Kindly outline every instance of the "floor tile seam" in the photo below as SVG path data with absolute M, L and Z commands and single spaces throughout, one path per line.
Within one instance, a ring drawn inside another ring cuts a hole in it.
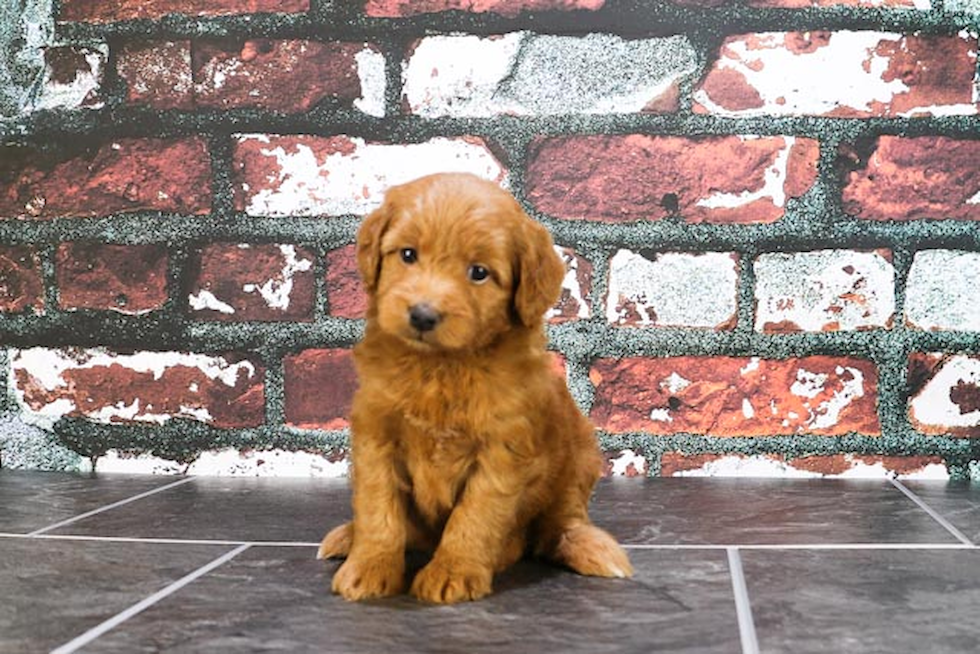
M 90 517 L 101 514 L 160 493 L 183 485 L 193 480 L 192 476 L 160 486 L 127 498 L 102 506 L 92 510 L 35 530 L 28 535 L 34 536 L 41 535 L 46 533 L 66 526 Z
M 150 595 L 54 650 L 49 654 L 71 654 L 91 643 L 137 615 L 143 612 L 230 561 L 252 546 L 248 543 L 244 543 L 218 557 L 158 591 Z
M 665 550 L 714 551 L 736 548 L 743 550 L 813 550 L 817 551 L 854 550 L 978 550 L 980 546 L 969 543 L 958 542 L 954 543 L 811 543 L 755 544 L 748 543 L 728 544 L 622 544 L 624 550 L 637 552 Z M 317 548 L 321 543 L 310 541 L 291 541 L 223 539 L 193 539 L 154 537 L 105 536 L 78 534 L 38 534 L 0 532 L 0 539 L 11 539 L 127 543 L 198 546 L 232 546 L 247 545 L 257 548 Z
M 37 534 L 0 532 L 0 539 L 15 539 L 61 541 L 105 542 L 112 543 L 143 543 L 148 544 L 179 545 L 232 546 L 247 545 L 255 547 L 314 548 L 320 546 L 319 542 L 291 541 L 260 541 L 233 539 L 191 539 L 152 537 L 106 536 L 79 534 Z
M 726 549 L 733 594 L 735 604 L 742 654 L 759 654 L 760 650 L 751 606 L 751 601 L 748 590 L 738 547 L 730 547 Z
M 648 544 L 622 545 L 628 551 L 685 550 L 727 550 L 733 548 L 741 550 L 824 550 L 828 551 L 843 550 L 976 550 L 980 547 L 971 543 L 946 543 L 806 543 L 760 544 L 743 543 L 733 544 Z
M 913 491 L 896 479 L 890 479 L 891 484 L 900 491 L 908 498 L 959 541 L 965 544 L 976 546 L 976 544 L 954 525 Z

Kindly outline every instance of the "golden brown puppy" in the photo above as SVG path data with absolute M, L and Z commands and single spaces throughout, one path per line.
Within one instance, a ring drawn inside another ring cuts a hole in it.
M 357 238 L 358 265 L 370 297 L 365 336 L 354 352 L 360 384 L 352 408 L 352 456 L 353 522 L 336 527 L 321 542 L 319 558 L 348 557 L 333 578 L 333 590 L 351 601 L 397 594 L 405 588 L 405 549 L 433 551 L 432 560 L 416 575 L 410 591 L 421 600 L 445 603 L 476 599 L 491 592 L 493 574 L 507 568 L 527 552 L 553 560 L 585 575 L 627 577 L 633 573 L 627 556 L 611 536 L 590 523 L 586 506 L 602 465 L 592 426 L 580 413 L 546 351 L 543 316 L 558 298 L 564 270 L 547 231 L 528 217 L 514 199 L 496 185 L 470 175 L 440 173 L 388 190 L 383 206 L 365 219 Z

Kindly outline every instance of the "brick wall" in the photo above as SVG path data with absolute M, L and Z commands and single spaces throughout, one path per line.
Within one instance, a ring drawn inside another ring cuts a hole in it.
M 1 15 L 0 302 L 0 466 L 142 470 L 272 474 L 342 474 L 353 378 L 350 349 L 361 333 L 364 304 L 351 246 L 360 217 L 377 204 L 384 187 L 436 170 L 466 170 L 499 182 L 553 232 L 569 268 L 562 300 L 550 314 L 550 337 L 577 400 L 597 424 L 612 474 L 715 474 L 980 476 L 980 86 L 976 70 L 980 7 L 975 0 L 504 0 L 231 1 L 29 0 Z

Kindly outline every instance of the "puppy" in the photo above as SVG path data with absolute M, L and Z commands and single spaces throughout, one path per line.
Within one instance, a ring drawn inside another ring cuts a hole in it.
M 602 466 L 592 424 L 580 413 L 546 350 L 543 315 L 559 296 L 564 270 L 548 232 L 525 214 L 513 197 L 492 183 L 468 174 L 435 174 L 389 190 L 381 207 L 366 218 L 357 236 L 358 265 L 369 296 L 365 336 L 353 351 L 360 383 L 351 410 L 353 521 L 333 529 L 321 542 L 318 558 L 347 557 L 333 578 L 333 591 L 352 601 L 398 594 L 406 586 L 405 550 L 432 551 L 431 561 L 415 576 L 409 592 L 424 602 L 449 603 L 476 599 L 491 593 L 493 576 L 529 553 L 544 557 L 584 575 L 627 577 L 633 573 L 625 552 L 610 535 L 590 523 L 586 507 Z

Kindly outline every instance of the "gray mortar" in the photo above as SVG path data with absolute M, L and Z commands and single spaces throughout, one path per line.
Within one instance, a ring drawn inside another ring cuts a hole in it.
M 0 468 L 27 469 L 54 471 L 79 471 L 83 466 L 84 458 L 62 444 L 49 432 L 21 422 L 16 415 L 0 413 Z
M 253 218 L 234 211 L 230 176 L 231 134 L 238 132 L 345 133 L 375 141 L 416 142 L 436 136 L 472 134 L 490 141 L 511 171 L 512 189 L 527 209 L 524 170 L 529 145 L 535 137 L 575 133 L 637 133 L 693 136 L 738 134 L 791 135 L 821 139 L 818 183 L 775 224 L 749 226 L 689 225 L 675 219 L 619 225 L 564 221 L 530 211 L 553 231 L 558 242 L 573 247 L 593 263 L 592 319 L 549 327 L 552 346 L 567 356 L 570 387 L 579 404 L 588 411 L 595 397 L 588 370 L 596 357 L 692 355 L 758 356 L 775 359 L 818 353 L 866 357 L 878 364 L 882 437 L 789 435 L 760 438 L 715 438 L 698 435 L 599 434 L 604 449 L 632 448 L 649 457 L 649 474 L 657 475 L 663 452 L 803 455 L 818 454 L 938 455 L 946 460 L 954 477 L 980 479 L 980 440 L 923 435 L 912 429 L 906 417 L 905 367 L 909 352 L 950 351 L 980 353 L 980 333 L 920 333 L 901 324 L 904 291 L 898 287 L 896 328 L 871 332 L 771 335 L 754 332 L 751 260 L 761 252 L 833 248 L 891 248 L 897 275 L 903 281 L 915 251 L 927 247 L 980 250 L 980 232 L 975 224 L 948 222 L 879 223 L 855 220 L 841 211 L 840 188 L 845 170 L 837 156 L 839 145 L 858 145 L 880 134 L 931 134 L 980 139 L 980 119 L 973 117 L 851 120 L 802 117 L 733 119 L 693 114 L 689 95 L 725 35 L 767 30 L 866 29 L 947 34 L 980 26 L 978 0 L 946 0 L 945 7 L 926 11 L 840 7 L 788 11 L 729 6 L 708 9 L 641 0 L 611 0 L 598 12 L 534 12 L 514 19 L 454 12 L 390 21 L 363 17 L 353 3 L 314 1 L 310 15 L 203 18 L 169 17 L 159 22 L 135 21 L 109 25 L 66 24 L 58 27 L 59 39 L 67 44 L 121 39 L 227 37 L 312 38 L 374 41 L 386 54 L 389 82 L 385 97 L 389 118 L 378 120 L 328 103 L 303 116 L 285 117 L 257 110 L 186 113 L 124 107 L 124 90 L 109 70 L 104 110 L 13 115 L 22 105 L 13 101 L 38 78 L 37 59 L 11 68 L 10 79 L 0 77 L 0 116 L 0 140 L 35 146 L 95 137 L 210 135 L 216 197 L 213 214 L 204 218 L 151 213 L 56 221 L 0 221 L 0 243 L 42 244 L 48 303 L 45 317 L 0 315 L 0 347 L 78 345 L 211 351 L 244 350 L 261 359 L 271 372 L 267 388 L 269 424 L 259 429 L 221 430 L 184 420 L 162 426 L 106 426 L 68 418 L 55 425 L 54 437 L 29 431 L 29 445 L 7 437 L 1 465 L 10 465 L 10 443 L 32 461 L 68 461 L 114 448 L 141 451 L 184 462 L 217 447 L 305 449 L 332 452 L 347 448 L 348 432 L 302 432 L 283 426 L 282 356 L 310 347 L 348 347 L 361 336 L 362 322 L 330 318 L 320 311 L 326 304 L 322 262 L 317 269 L 317 318 L 306 324 L 214 323 L 190 321 L 180 287 L 188 251 L 210 240 L 298 243 L 321 253 L 353 242 L 358 217 L 273 219 Z M 614 34 L 629 39 L 683 34 L 694 47 L 697 74 L 682 83 L 681 111 L 671 115 L 577 116 L 425 120 L 396 116 L 401 101 L 400 54 L 417 37 L 442 33 L 494 34 L 521 30 L 554 35 Z M 603 308 L 609 257 L 620 247 L 651 250 L 734 251 L 741 257 L 738 322 L 733 331 L 616 328 L 605 324 Z M 56 308 L 52 256 L 55 244 L 71 239 L 126 243 L 167 243 L 176 254 L 170 276 L 171 299 L 165 310 L 138 318 L 91 312 L 64 313 Z M 12 47 L 19 15 L 50 26 L 50 0 L 33 0 L 21 14 L 0 9 L 0 52 L 5 63 L 25 51 Z M 11 409 L 10 398 L 0 396 L 0 413 Z M 6 355 L 0 349 L 0 370 L 6 370 Z

